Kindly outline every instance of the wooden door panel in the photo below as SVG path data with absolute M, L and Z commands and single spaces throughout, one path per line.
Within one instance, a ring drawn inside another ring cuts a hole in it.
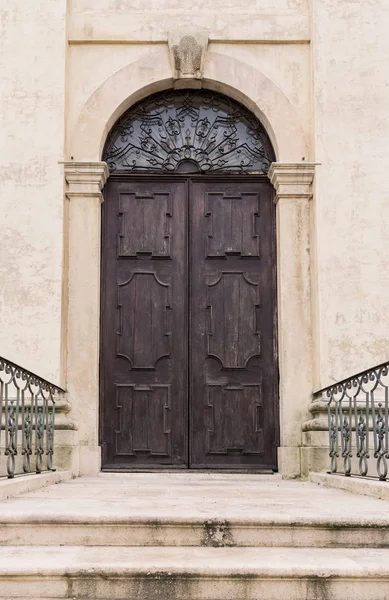
M 115 432 L 115 456 L 125 458 L 129 456 L 134 457 L 138 454 L 146 453 L 152 457 L 161 456 L 168 458 L 171 454 L 171 427 L 170 423 L 171 401 L 171 384 L 157 385 L 116 384 L 116 404 L 115 408 L 118 412 L 119 420 L 119 425 Z
M 216 180 L 191 180 L 189 197 L 191 231 L 190 242 L 191 288 L 190 421 L 191 463 L 192 467 L 237 468 L 275 468 L 277 436 L 277 385 L 275 291 L 275 263 L 274 210 L 272 188 L 267 180 L 242 178 L 236 180 L 226 179 Z
M 260 382 L 255 384 L 239 385 L 229 385 L 206 383 L 208 407 L 210 414 L 206 425 L 207 439 L 206 452 L 208 456 L 213 455 L 216 459 L 218 455 L 231 455 L 242 452 L 246 455 L 256 455 L 260 456 L 264 455 L 263 440 L 263 431 L 261 427 L 262 391 Z
M 150 468 L 168 466 L 187 466 L 187 418 L 188 403 L 187 380 L 187 213 L 187 187 L 185 181 L 120 179 L 110 178 L 105 191 L 102 244 L 103 266 L 102 274 L 101 375 L 102 408 L 101 413 L 101 431 L 103 454 L 103 468 Z
M 155 272 L 141 271 L 132 272 L 128 280 L 117 284 L 118 310 L 117 355 L 127 360 L 133 369 L 155 369 L 159 360 L 165 357 L 170 357 L 170 345 L 171 325 L 170 320 L 171 302 L 170 298 L 171 288 L 171 283 L 159 280 Z
M 207 245 L 207 258 L 225 257 L 229 255 L 237 255 L 245 257 L 259 257 L 260 242 L 257 228 L 259 213 L 259 194 L 255 192 L 243 192 L 235 195 L 232 190 L 229 196 L 220 191 L 209 192 L 206 196 L 205 221 L 207 229 L 206 239 Z
M 161 191 L 137 193 L 134 191 L 119 195 L 119 246 L 118 257 L 127 257 L 138 258 L 144 255 L 149 255 L 153 258 L 171 258 L 170 247 L 172 219 L 172 198 L 170 192 Z
M 233 271 L 224 269 L 219 271 L 216 281 L 208 282 L 206 278 L 207 303 L 206 307 L 209 315 L 209 325 L 207 332 L 207 356 L 218 358 L 223 368 L 230 369 L 244 369 L 251 358 L 260 354 L 260 332 L 258 328 L 258 315 L 260 303 L 258 282 L 251 280 L 244 271 Z

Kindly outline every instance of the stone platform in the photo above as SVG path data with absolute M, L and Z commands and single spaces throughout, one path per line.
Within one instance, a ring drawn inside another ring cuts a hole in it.
M 0 598 L 49 599 L 59 598 L 128 600 L 179 599 L 236 600 L 240 599 L 283 600 L 389 600 L 389 501 L 374 499 L 301 481 L 285 481 L 277 476 L 182 472 L 178 473 L 103 474 L 94 478 L 81 478 L 28 493 L 0 503 Z

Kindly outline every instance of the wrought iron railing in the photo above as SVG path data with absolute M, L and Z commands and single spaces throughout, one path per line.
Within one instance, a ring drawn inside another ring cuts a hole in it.
M 20 473 L 40 473 L 44 470 L 53 471 L 55 418 L 55 400 L 64 393 L 62 389 L 19 366 L 1 357 L 0 358 L 0 476 L 5 475 L 11 478 Z
M 338 472 L 339 458 L 343 458 L 343 472 L 345 476 L 355 475 L 365 476 L 372 475 L 372 468 L 376 469 L 379 480 L 386 481 L 388 474 L 389 444 L 389 408 L 388 404 L 389 376 L 389 361 L 343 380 L 316 393 L 315 396 L 324 395 L 328 398 L 328 421 L 330 465 L 332 474 Z

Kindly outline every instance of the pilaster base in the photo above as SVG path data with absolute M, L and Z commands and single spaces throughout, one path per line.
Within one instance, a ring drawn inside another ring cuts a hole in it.
M 283 478 L 290 479 L 299 478 L 301 474 L 301 468 L 300 447 L 282 446 L 278 448 L 278 459 L 279 471 Z
M 101 446 L 83 446 L 81 445 L 79 449 L 80 458 L 79 459 L 79 471 L 80 476 L 96 476 L 100 473 L 101 469 Z
M 330 459 L 328 453 L 328 446 L 324 447 L 316 446 L 312 446 L 308 447 L 301 447 L 301 477 L 308 480 L 310 473 L 315 472 L 320 472 L 328 470 L 330 465 Z

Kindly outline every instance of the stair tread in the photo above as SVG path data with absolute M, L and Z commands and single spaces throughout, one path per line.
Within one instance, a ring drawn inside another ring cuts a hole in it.
M 338 548 L 334 549 L 314 548 L 233 548 L 173 547 L 90 547 L 75 546 L 59 547 L 10 546 L 0 548 L 1 577 L 27 577 L 39 575 L 74 576 L 98 576 L 102 573 L 107 576 L 146 576 L 161 573 L 200 577 L 210 576 L 215 577 L 253 576 L 262 578 L 277 577 L 349 577 L 389 578 L 389 549 Z
M 330 489 L 308 482 L 282 480 L 276 476 L 270 477 L 259 475 L 183 474 L 158 473 L 121 475 L 104 473 L 97 477 L 84 477 L 26 494 L 1 503 L 0 523 L 128 523 L 202 524 L 209 520 L 227 521 L 231 524 L 264 526 L 276 524 L 286 525 L 379 526 L 389 526 L 389 501 L 356 495 L 340 490 Z
M 334 526 L 353 527 L 357 526 L 366 527 L 389 527 L 389 510 L 385 511 L 381 514 L 349 514 L 333 516 L 329 514 L 314 514 L 310 515 L 282 514 L 276 511 L 253 516 L 232 516 L 226 518 L 218 514 L 216 510 L 210 515 L 192 515 L 188 509 L 188 514 L 167 514 L 162 516 L 157 513 L 135 515 L 119 507 L 114 511 L 104 512 L 100 507 L 97 511 L 83 509 L 78 511 L 77 509 L 63 511 L 59 508 L 46 506 L 33 510 L 14 510 L 6 511 L 2 505 L 0 513 L 0 524 L 10 523 L 27 525 L 40 524 L 86 524 L 107 525 L 111 524 L 158 525 L 202 526 L 207 523 L 223 524 L 228 522 L 228 525 L 265 527 L 272 526 Z

